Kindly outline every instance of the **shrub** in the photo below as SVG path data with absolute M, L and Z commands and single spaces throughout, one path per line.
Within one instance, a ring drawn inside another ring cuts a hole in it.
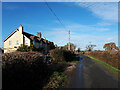
M 20 44 L 22 45 L 18 47 L 17 51 L 26 52 L 32 51 L 36 51 L 40 52 L 44 49 L 42 48 L 37 48 L 32 44 L 29 46 Z
M 30 51 L 30 50 L 29 46 L 25 45 L 22 45 L 18 47 L 17 51 L 26 52 Z
M 65 61 L 68 61 L 66 62 L 71 61 L 72 61 L 74 56 L 74 53 L 71 51 L 63 50 L 63 55 L 65 59 Z
M 43 61 L 43 57 L 42 57 L 43 55 L 39 53 L 33 52 L 19 52 L 15 53 L 7 53 L 3 55 L 2 69 L 3 79 L 3 89 L 7 89 L 5 90 L 12 89 L 32 89 L 34 90 L 42 88 L 45 83 L 45 81 L 49 74 L 48 71 L 49 71 L 47 66 Z
M 53 63 L 65 63 L 65 61 L 68 62 L 68 61 L 72 61 L 74 55 L 73 52 L 66 50 L 59 49 L 55 48 L 57 49 L 50 50 L 50 55 L 53 59 Z

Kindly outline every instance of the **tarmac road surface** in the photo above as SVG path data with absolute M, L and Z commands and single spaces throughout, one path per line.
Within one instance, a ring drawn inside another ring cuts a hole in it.
M 120 84 L 118 82 L 118 74 L 115 74 L 109 70 L 104 66 L 102 64 L 98 63 L 95 61 L 86 56 L 79 56 L 80 58 L 80 60 L 78 64 L 77 63 L 77 68 L 73 71 L 69 81 L 69 83 L 67 87 L 70 88 L 117 88 L 119 87 L 120 89 Z

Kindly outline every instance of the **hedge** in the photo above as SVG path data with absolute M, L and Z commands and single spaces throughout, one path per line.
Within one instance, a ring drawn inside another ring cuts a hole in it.
M 50 51 L 50 56 L 52 57 L 53 61 L 53 63 L 62 63 L 70 61 L 74 60 L 73 59 L 74 53 L 68 50 L 56 49 L 58 48 L 51 50 Z
M 15 53 L 7 53 L 2 56 L 3 59 L 2 64 L 3 83 L 3 89 L 9 90 L 10 89 L 22 89 L 20 90 L 26 89 L 30 89 L 34 90 L 42 88 L 44 86 L 46 78 L 49 76 L 48 68 L 46 64 L 43 61 L 43 59 L 42 54 L 33 52 L 19 52 Z

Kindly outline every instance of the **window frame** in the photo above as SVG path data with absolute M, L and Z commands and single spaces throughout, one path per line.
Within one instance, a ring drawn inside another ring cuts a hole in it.
M 19 41 L 18 39 L 16 44 L 19 45 Z

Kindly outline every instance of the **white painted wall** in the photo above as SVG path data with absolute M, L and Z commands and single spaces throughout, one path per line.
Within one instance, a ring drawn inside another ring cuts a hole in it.
M 4 53 L 9 52 L 11 52 L 16 51 L 18 47 L 22 44 L 23 44 L 23 36 L 22 31 L 23 33 L 23 28 L 24 27 L 20 26 L 18 31 L 17 29 L 15 30 L 16 32 L 5 41 L 4 42 Z M 9 45 L 9 43 L 11 40 L 11 45 Z M 20 44 L 17 44 L 17 40 L 18 42 Z M 16 46 L 17 48 L 15 48 Z
M 28 38 L 24 35 L 24 44 L 30 46 L 31 42 L 30 44 L 30 39 Z
M 18 32 L 16 32 L 9 38 L 4 42 L 4 50 L 5 54 L 7 52 L 12 52 L 18 49 L 14 47 L 19 47 L 22 43 L 23 45 L 23 35 L 20 30 L 15 30 Z M 11 40 L 11 45 L 9 45 L 9 43 Z M 18 45 L 17 43 L 17 39 L 19 43 Z

